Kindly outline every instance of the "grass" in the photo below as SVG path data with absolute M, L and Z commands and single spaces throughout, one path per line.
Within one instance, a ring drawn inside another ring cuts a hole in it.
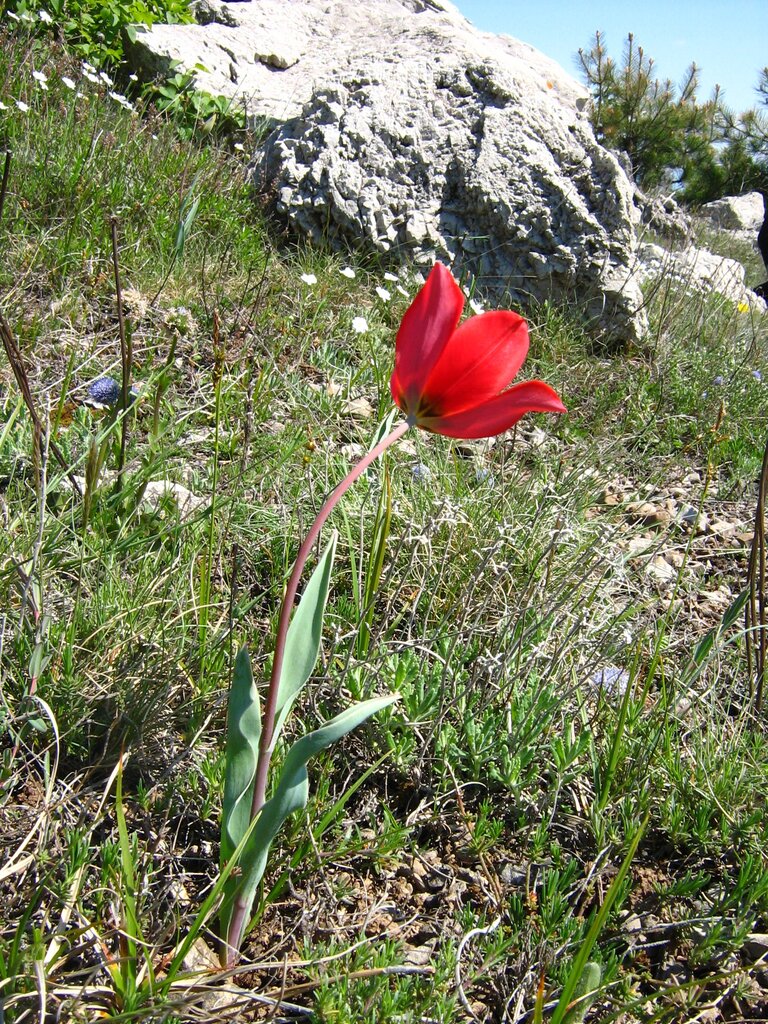
M 22 352 L 36 408 L 65 460 L 39 448 L 8 364 L 0 365 L 0 669 L 0 835 L 0 999 L 5 1020 L 209 1020 L 297 1015 L 320 1022 L 569 1019 L 559 1002 L 582 950 L 601 968 L 589 1020 L 761 1019 L 768 1003 L 759 936 L 768 931 L 765 840 L 768 752 L 763 721 L 750 704 L 741 618 L 693 656 L 744 587 L 768 404 L 765 324 L 717 299 L 649 291 L 650 336 L 644 350 L 600 355 L 567 310 L 532 310 L 532 351 L 525 372 L 548 380 L 566 398 L 567 418 L 530 417 L 491 445 L 411 435 L 332 517 L 341 535 L 320 667 L 297 716 L 307 728 L 356 699 L 397 689 L 402 700 L 316 763 L 308 812 L 292 821 L 278 840 L 242 971 L 227 983 L 200 968 L 201 944 L 169 974 L 175 951 L 193 927 L 214 944 L 198 912 L 216 880 L 226 694 L 235 652 L 245 642 L 263 679 L 282 586 L 312 513 L 387 415 L 394 334 L 417 284 L 408 272 L 394 285 L 368 257 L 297 246 L 263 218 L 248 189 L 244 158 L 226 143 L 192 144 L 150 109 L 131 114 L 65 53 L 28 36 L 5 33 L 0 41 L 0 132 L 13 155 L 3 217 L 0 307 Z M 109 232 L 117 216 L 120 264 L 139 400 L 129 409 L 127 467 L 119 494 L 113 485 L 122 418 L 83 405 L 89 383 L 121 366 Z M 391 515 L 372 617 L 361 596 L 374 565 L 386 485 Z M 85 486 L 91 451 L 103 453 L 105 475 Z M 68 475 L 88 490 L 89 516 Z M 617 872 L 638 841 L 626 878 Z M 61 76 L 82 82 L 81 100 Z

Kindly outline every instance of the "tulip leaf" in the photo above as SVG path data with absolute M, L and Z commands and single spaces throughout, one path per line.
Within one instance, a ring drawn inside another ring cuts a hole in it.
M 254 683 L 249 655 L 246 648 L 241 648 L 236 658 L 228 702 L 225 762 L 225 777 L 222 812 L 221 843 L 221 866 L 225 865 L 240 842 L 249 826 L 253 788 L 261 730 L 261 712 L 258 692 Z
M 316 730 L 298 739 L 287 752 L 274 793 L 263 807 L 256 826 L 240 857 L 240 872 L 233 872 L 227 880 L 221 914 L 222 934 L 227 935 L 234 899 L 239 896 L 250 914 L 258 886 L 264 873 L 271 844 L 284 821 L 296 810 L 306 806 L 309 790 L 307 767 L 309 760 L 372 716 L 395 701 L 399 695 L 391 694 L 354 704 Z M 230 936 L 231 945 L 240 946 L 243 936 Z
M 338 534 L 334 531 L 303 593 L 298 606 L 294 613 L 288 630 L 279 684 L 275 723 L 272 735 L 273 748 L 295 701 L 308 680 L 316 664 L 321 642 L 323 622 Z

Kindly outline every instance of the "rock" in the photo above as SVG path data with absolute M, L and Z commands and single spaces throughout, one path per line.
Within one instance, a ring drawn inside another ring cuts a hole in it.
M 144 509 L 150 511 L 157 511 L 161 510 L 164 499 L 171 498 L 177 506 L 180 518 L 183 522 L 209 503 L 209 498 L 199 496 L 177 482 L 169 480 L 148 481 L 144 489 L 141 502 Z
M 652 231 L 666 239 L 681 241 L 691 237 L 691 220 L 683 211 L 672 196 L 649 196 L 636 187 L 634 194 L 634 202 L 639 210 L 641 222 Z
M 652 282 L 664 285 L 673 283 L 688 292 L 696 294 L 708 294 L 714 292 L 736 303 L 745 303 L 758 312 L 766 312 L 766 303 L 745 286 L 745 269 L 741 263 L 712 253 L 705 249 L 691 245 L 679 251 L 671 251 L 652 243 L 642 243 L 638 249 L 638 277 L 643 282 Z
M 372 405 L 368 399 L 364 397 L 357 397 L 359 398 L 350 399 L 345 402 L 343 406 L 344 412 L 348 415 L 356 419 L 369 419 L 374 415 L 375 411 Z
M 701 207 L 699 215 L 710 222 L 712 226 L 719 230 L 746 232 L 756 234 L 762 225 L 765 214 L 765 210 L 763 198 L 760 192 L 750 192 L 742 195 L 725 197 L 708 203 Z
M 744 948 L 748 955 L 756 959 L 768 957 L 768 934 L 755 932 L 749 934 L 744 944 Z
M 681 525 L 690 530 L 694 530 L 697 535 L 705 534 L 709 526 L 709 518 L 706 512 L 700 511 L 690 505 L 685 505 L 680 512 L 680 519 Z
M 128 58 L 143 74 L 154 74 L 178 60 L 180 70 L 204 66 L 197 79 L 198 88 L 245 103 L 252 121 L 275 126 L 251 165 L 252 178 L 292 229 L 342 249 L 364 246 L 426 268 L 437 258 L 451 265 L 456 274 L 475 279 L 477 296 L 523 305 L 550 300 L 580 304 L 594 328 L 612 343 L 638 341 L 646 328 L 640 289 L 631 272 L 636 254 L 632 186 L 613 155 L 597 144 L 584 112 L 588 92 L 547 57 L 510 37 L 489 35 L 474 28 L 448 0 L 265 0 L 241 5 L 205 0 L 207 26 L 157 25 L 139 33 Z
M 646 501 L 647 502 L 629 502 L 626 507 L 633 518 L 646 525 L 666 525 L 671 522 L 672 516 L 670 512 L 665 508 Z
M 661 556 L 655 556 L 646 567 L 646 574 L 659 583 L 669 585 L 677 579 L 678 571 Z

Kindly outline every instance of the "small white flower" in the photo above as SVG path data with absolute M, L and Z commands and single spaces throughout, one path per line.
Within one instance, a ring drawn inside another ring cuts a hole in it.
M 381 300 L 385 302 L 389 301 L 391 297 L 391 293 L 386 289 L 378 285 L 375 289 L 376 293 Z
M 84 77 L 89 81 L 93 83 L 98 83 L 99 79 L 97 75 L 89 70 L 84 68 L 83 73 Z
M 96 69 L 93 65 L 86 61 L 82 61 L 82 67 L 83 71 L 89 71 L 95 74 Z
M 98 78 L 106 85 L 111 87 L 114 83 L 113 79 L 103 71 L 98 72 Z
M 132 111 L 134 108 L 132 103 L 129 102 L 125 96 L 114 91 L 110 91 L 109 94 L 110 98 L 111 98 L 125 108 Z
M 356 273 L 352 267 L 346 266 L 339 271 L 345 277 L 351 280 L 356 277 Z
M 233 145 L 234 150 L 239 152 L 243 152 L 245 148 L 243 144 L 239 142 L 238 142 Z
M 67 88 L 71 90 L 75 90 L 76 86 L 75 82 L 70 78 L 66 76 L 62 76 L 61 81 Z
M 53 20 L 50 14 L 45 10 L 41 9 L 38 13 L 38 17 L 40 21 L 46 24 L 52 24 Z
M 0 103 L 0 110 L 7 110 L 8 108 L 1 100 Z
M 20 20 L 19 16 L 18 16 L 13 12 L 10 11 L 6 12 L 8 18 L 12 19 L 14 21 L 19 22 Z
M 48 89 L 47 81 L 48 81 L 47 77 L 44 73 L 37 71 L 33 71 L 32 76 L 35 81 L 39 83 L 40 87 L 44 90 Z
M 138 82 L 138 76 L 135 74 L 131 74 L 129 77 L 129 81 L 134 82 Z
M 31 109 L 25 102 L 20 100 L 16 100 L 15 103 L 18 109 L 24 113 L 26 113 Z
M 313 274 L 309 273 L 301 274 L 301 280 L 306 284 L 310 286 L 317 284 L 317 277 Z
M 473 299 L 469 299 L 469 305 L 474 314 L 479 314 L 484 312 L 484 307 L 478 302 Z
M 352 328 L 356 333 L 361 334 L 368 332 L 368 324 L 365 318 L 361 316 L 356 316 L 352 322 Z
M 383 276 L 386 281 L 394 283 L 398 282 L 398 277 L 390 272 L 385 272 Z
M 401 285 L 397 285 L 397 290 L 399 293 L 407 298 L 409 295 L 408 291 L 402 286 Z

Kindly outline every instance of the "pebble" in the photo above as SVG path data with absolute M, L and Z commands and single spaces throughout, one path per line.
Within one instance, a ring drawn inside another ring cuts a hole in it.
M 660 583 L 670 584 L 676 580 L 678 574 L 676 569 L 666 561 L 664 557 L 660 556 L 655 556 L 646 568 L 646 574 Z
M 343 409 L 346 413 L 357 419 L 368 419 L 374 416 L 374 410 L 372 405 L 368 399 L 364 397 L 351 399 L 344 403 Z

